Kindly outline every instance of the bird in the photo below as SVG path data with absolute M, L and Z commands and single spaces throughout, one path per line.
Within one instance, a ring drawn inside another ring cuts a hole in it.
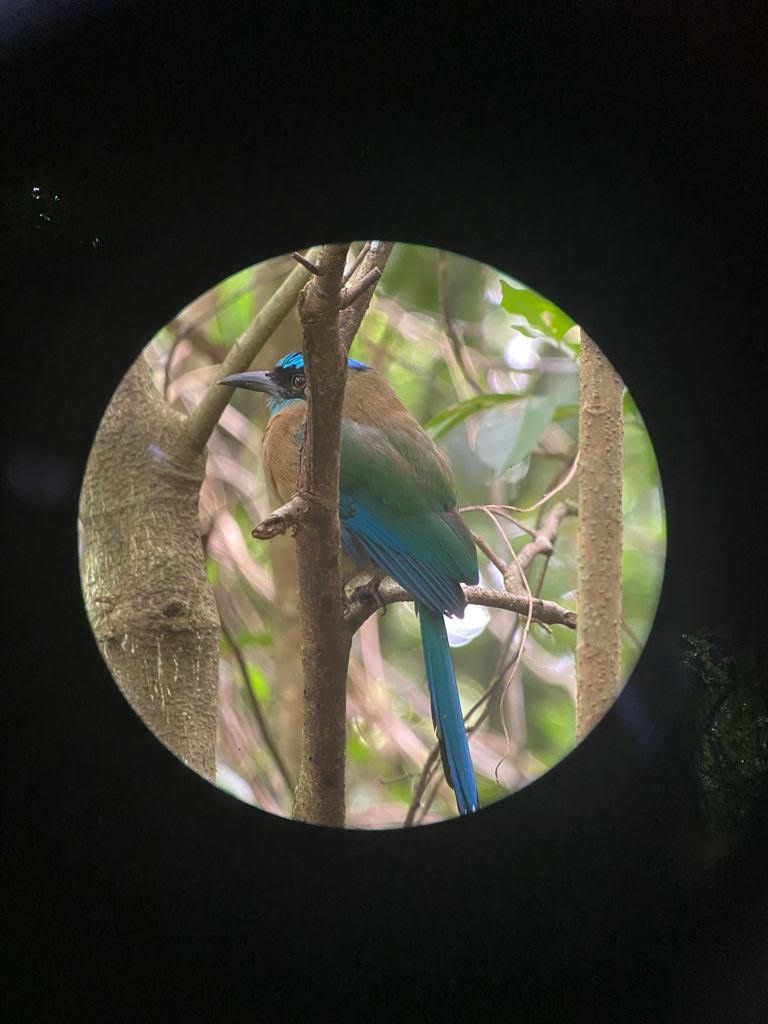
M 413 595 L 418 617 L 433 720 L 446 780 L 453 790 L 460 816 L 478 811 L 479 799 L 443 615 L 462 617 L 467 603 L 461 583 L 477 584 L 479 579 L 477 554 L 471 535 L 458 510 L 454 475 L 448 460 L 406 408 L 380 372 L 349 356 L 341 426 L 339 509 L 342 564 L 373 575 L 374 597 L 378 594 L 378 583 L 387 574 Z M 220 379 L 219 384 L 265 393 L 269 415 L 262 448 L 266 474 L 275 493 L 284 503 L 296 492 L 306 416 L 307 376 L 302 352 L 291 352 L 281 358 L 271 370 L 233 374 Z

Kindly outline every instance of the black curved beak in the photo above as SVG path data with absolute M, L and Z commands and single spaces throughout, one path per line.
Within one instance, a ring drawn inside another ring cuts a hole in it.
M 258 371 L 230 375 L 219 380 L 219 384 L 261 392 L 271 395 L 278 395 L 278 386 L 270 371 Z

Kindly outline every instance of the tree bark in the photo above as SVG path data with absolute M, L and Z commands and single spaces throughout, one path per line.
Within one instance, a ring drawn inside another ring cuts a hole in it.
M 91 450 L 81 493 L 80 512 L 85 544 L 82 575 L 85 603 L 96 639 L 113 676 L 132 706 L 161 741 L 189 766 L 208 779 L 215 779 L 220 624 L 200 538 L 198 499 L 204 473 L 207 442 L 229 398 L 228 390 L 212 385 L 189 418 L 173 410 L 154 387 L 148 363 L 142 354 L 129 369 L 108 406 Z M 295 305 L 300 290 L 310 276 L 304 268 L 296 267 L 269 298 L 222 364 L 221 375 L 245 370 Z
M 622 407 L 623 383 L 610 363 L 591 339 L 582 331 L 581 336 L 579 424 L 580 444 L 578 539 L 577 543 L 578 607 L 576 646 L 576 738 L 583 739 L 604 715 L 618 695 L 620 682 L 622 507 L 623 426 Z
M 127 372 L 109 404 L 91 450 L 82 487 L 80 512 L 85 538 L 83 585 L 86 607 L 100 650 L 113 676 L 130 703 L 157 737 L 187 765 L 209 779 L 215 779 L 216 718 L 219 646 L 219 617 L 206 573 L 199 528 L 198 497 L 205 466 L 204 451 L 190 456 L 185 417 L 172 410 L 155 388 L 147 360 L 141 355 Z
M 296 534 L 298 598 L 303 675 L 301 757 L 293 809 L 293 818 L 327 826 L 344 826 L 345 805 L 346 681 L 352 634 L 344 618 L 340 562 L 339 489 L 341 418 L 347 370 L 347 355 L 393 246 L 387 242 L 368 243 L 344 278 L 348 245 L 324 246 L 317 264 L 294 253 L 299 263 L 315 275 L 298 298 L 308 385 L 306 425 L 296 494 L 251 532 L 260 539 L 274 539 L 290 529 Z
M 346 680 L 351 637 L 344 621 L 340 564 L 339 486 L 341 414 L 346 380 L 346 352 L 339 339 L 339 294 L 348 246 L 325 246 L 319 263 L 322 273 L 309 283 L 299 299 L 308 383 L 308 404 L 298 492 L 309 506 L 297 525 L 298 602 L 301 625 L 304 689 L 301 763 L 292 816 L 297 819 L 332 826 L 343 826 L 345 811 Z

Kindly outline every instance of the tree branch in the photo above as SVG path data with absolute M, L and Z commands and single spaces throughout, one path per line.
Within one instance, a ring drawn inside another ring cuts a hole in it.
M 339 308 L 344 310 L 348 307 L 367 290 L 377 283 L 381 275 L 380 269 L 375 265 L 369 272 L 346 287 L 341 290 Z
M 504 609 L 523 615 L 527 615 L 531 602 L 526 594 L 514 594 L 483 587 L 462 585 L 466 603 Z M 555 602 L 532 598 L 532 619 L 545 624 L 562 625 L 571 629 L 576 629 L 577 613 L 564 608 Z M 353 595 L 347 606 L 344 621 L 352 634 L 376 611 L 378 606 L 371 600 L 364 597 L 357 598 Z M 399 602 L 411 602 L 415 600 L 411 594 L 390 578 L 385 578 L 378 587 L 378 594 L 384 606 Z
M 340 531 L 338 509 L 341 419 L 346 379 L 346 351 L 339 338 L 339 296 L 348 245 L 324 245 L 318 260 L 318 273 L 299 297 L 299 313 L 303 328 L 304 354 L 308 386 L 305 436 L 302 449 L 297 494 L 288 505 L 303 501 L 309 508 L 289 520 L 296 528 L 299 607 L 304 688 L 301 760 L 293 810 L 294 819 L 332 826 L 343 826 L 345 810 L 346 681 L 351 635 L 344 625 L 340 563 Z M 286 506 L 279 512 L 284 523 Z
M 483 392 L 481 385 L 476 381 L 469 369 L 465 356 L 465 345 L 459 337 L 447 308 L 446 280 L 447 274 L 447 261 L 445 252 L 440 250 L 437 260 L 437 284 L 438 296 L 448 337 L 450 341 L 457 363 L 466 381 L 473 391 L 479 394 Z
M 292 254 L 293 259 L 297 261 L 302 266 L 314 276 L 318 276 L 321 272 L 318 266 L 299 252 L 295 250 Z
M 285 317 L 296 304 L 300 291 L 311 275 L 303 266 L 294 269 L 266 303 L 239 340 L 228 353 L 221 366 L 220 377 L 247 370 L 258 353 Z M 190 454 L 202 452 L 232 394 L 229 389 L 217 387 L 215 380 L 207 390 L 201 402 L 187 420 L 187 437 Z M 311 262 L 318 250 L 313 249 L 307 254 Z
M 517 555 L 517 561 L 510 563 L 503 575 L 506 590 L 514 591 L 523 586 L 521 574 L 532 562 L 535 557 L 540 554 L 551 555 L 558 532 L 563 519 L 573 511 L 565 502 L 558 502 L 545 516 L 539 528 L 535 531 L 533 539 L 525 545 Z
M 353 261 L 345 271 L 342 280 L 342 284 L 346 285 L 359 266 L 362 261 L 365 257 L 369 250 L 371 245 L 371 241 L 365 241 L 361 247 L 360 251 Z
M 371 241 L 364 255 L 350 275 L 344 290 L 345 294 L 354 296 L 348 306 L 340 313 L 338 330 L 340 343 L 345 352 L 349 351 L 371 300 L 378 277 L 371 277 L 373 271 L 378 270 L 380 276 L 383 272 L 395 243 Z M 365 287 L 355 294 L 358 285 L 366 280 Z
M 618 694 L 620 680 L 622 509 L 622 459 L 623 455 L 622 380 L 595 343 L 583 331 L 579 373 L 580 400 L 579 408 L 580 460 L 579 483 L 579 525 L 577 547 L 579 625 L 576 640 L 576 737 L 580 740 L 598 723 Z

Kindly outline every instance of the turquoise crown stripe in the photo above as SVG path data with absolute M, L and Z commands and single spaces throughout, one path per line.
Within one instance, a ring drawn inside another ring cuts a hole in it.
M 305 366 L 302 352 L 293 352 L 285 355 L 277 362 L 276 366 L 281 369 L 302 370 Z M 348 362 L 348 367 L 356 369 L 370 369 L 370 367 L 363 363 L 349 357 Z

